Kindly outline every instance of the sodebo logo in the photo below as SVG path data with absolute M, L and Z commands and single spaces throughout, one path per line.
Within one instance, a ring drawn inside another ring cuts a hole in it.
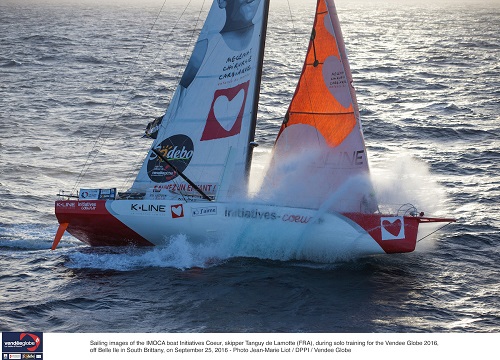
M 187 135 L 178 134 L 170 137 L 164 140 L 155 147 L 168 162 L 164 161 L 155 154 L 156 153 L 151 152 L 147 165 L 147 172 L 150 179 L 157 183 L 164 183 L 173 180 L 179 175 L 174 168 L 181 172 L 185 170 L 189 164 L 194 154 L 194 146 L 192 141 Z

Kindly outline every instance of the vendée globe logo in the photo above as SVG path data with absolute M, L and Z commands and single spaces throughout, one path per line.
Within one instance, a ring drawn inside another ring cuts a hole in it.
M 5 353 L 20 353 L 35 352 L 39 353 L 43 351 L 43 347 L 42 342 L 43 334 L 40 332 L 2 332 L 2 352 L 5 358 Z

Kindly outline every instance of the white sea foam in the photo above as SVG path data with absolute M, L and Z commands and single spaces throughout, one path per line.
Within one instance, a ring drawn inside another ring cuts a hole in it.
M 419 211 L 423 211 L 427 213 L 438 214 L 442 212 L 445 205 L 446 195 L 444 187 L 439 184 L 436 177 L 430 170 L 428 165 L 423 162 L 418 160 L 409 153 L 398 151 L 398 154 L 384 154 L 383 160 L 378 160 L 376 166 L 372 166 L 372 179 L 376 192 L 379 203 L 383 206 L 388 206 L 391 211 L 397 211 L 400 206 L 409 203 L 414 205 Z

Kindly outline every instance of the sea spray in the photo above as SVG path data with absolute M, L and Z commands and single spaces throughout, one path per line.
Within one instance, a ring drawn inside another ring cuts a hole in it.
M 335 152 L 325 151 L 325 149 L 312 148 L 294 151 L 293 155 L 287 154 L 276 155 L 271 159 L 261 156 L 261 161 L 270 161 L 267 166 L 259 164 L 259 169 L 267 168 L 263 180 L 259 180 L 263 174 L 256 173 L 257 180 L 253 182 L 262 184 L 259 191 L 254 194 L 253 198 L 268 204 L 283 206 L 316 209 L 321 206 L 329 192 L 338 193 L 337 200 L 333 206 L 333 210 L 348 212 L 360 212 L 361 201 L 373 192 L 368 177 L 363 187 L 345 187 L 345 182 L 354 181 L 339 175 L 342 169 L 333 167 L 331 165 L 325 166 L 335 156 Z M 352 175 L 353 179 L 363 175 Z
M 85 248 L 85 251 L 75 251 L 68 254 L 69 260 L 67 266 L 70 268 L 82 268 L 123 271 L 131 271 L 142 268 L 153 267 L 168 267 L 180 269 L 185 269 L 197 267 L 205 267 L 215 265 L 223 252 L 219 251 L 220 247 L 211 243 L 199 244 L 193 243 L 186 235 L 180 234 L 169 238 L 165 245 L 152 248 L 135 248 L 131 247 L 113 248 Z
M 432 173 L 428 165 L 416 159 L 412 154 L 399 150 L 397 154 L 385 154 L 383 162 L 377 162 L 376 167 L 372 167 L 372 180 L 380 206 L 381 211 L 389 213 L 399 214 L 408 208 L 409 204 L 415 207 L 417 213 L 423 212 L 427 216 L 446 216 L 449 212 L 446 205 L 448 201 L 445 188 L 439 183 L 437 175 Z M 417 240 L 423 239 L 444 225 L 441 223 L 437 223 L 419 227 L 419 232 Z M 418 245 L 417 250 L 425 250 L 433 242 L 425 241 Z
M 386 154 L 384 162 L 377 163 L 376 169 L 372 169 L 372 179 L 377 196 L 381 205 L 388 209 L 389 212 L 395 213 L 401 205 L 408 203 L 413 204 L 417 209 L 426 213 L 438 215 L 443 213 L 446 201 L 445 190 L 437 181 L 437 177 L 430 172 L 428 165 L 414 158 L 410 153 L 398 152 L 398 154 L 391 156 Z
M 312 227 L 316 224 L 321 222 L 323 217 L 330 211 L 338 206 L 338 204 L 345 195 L 351 193 L 364 190 L 368 198 L 370 195 L 370 190 L 372 189 L 370 179 L 364 176 L 356 176 L 343 184 L 334 192 L 329 195 L 316 212 L 313 221 L 311 221 L 302 233 L 300 242 L 302 245 L 300 252 L 305 256 L 305 246 L 310 235 L 314 231 Z M 347 220 L 349 225 L 353 227 L 354 232 L 358 232 L 360 235 L 348 240 L 344 239 L 338 243 L 349 243 L 355 246 L 349 247 L 337 247 L 338 253 L 334 255 L 335 259 L 340 259 L 345 260 L 353 257 L 359 255 L 358 250 L 357 243 L 364 235 L 366 233 Z M 339 232 L 331 233 L 331 242 L 338 242 L 334 239 L 339 236 Z

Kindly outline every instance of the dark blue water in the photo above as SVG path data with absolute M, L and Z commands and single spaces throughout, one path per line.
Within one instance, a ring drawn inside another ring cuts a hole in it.
M 82 0 L 79 4 L 26 1 L 3 1 L 0 6 L 0 291 L 0 331 L 18 331 L 30 329 L 52 332 L 498 332 L 500 328 L 500 103 L 500 5 L 465 3 L 455 6 L 352 1 L 339 1 L 337 5 L 353 72 L 373 176 L 379 198 L 389 205 L 410 202 L 429 214 L 455 217 L 459 221 L 420 241 L 414 253 L 318 263 L 298 261 L 271 253 L 257 257 L 251 252 L 237 258 L 228 253 L 215 262 L 210 249 L 192 246 L 181 234 L 161 249 L 91 249 L 66 235 L 57 251 L 49 251 L 57 226 L 52 205 L 60 189 L 71 190 L 90 156 L 97 155 L 80 183 L 86 187 L 127 187 L 150 144 L 140 137 L 146 123 L 163 112 L 179 79 L 207 7 L 200 13 L 200 2 L 168 2 L 158 17 L 163 1 L 103 3 Z M 261 145 L 255 155 L 255 175 L 263 169 L 280 122 L 293 93 L 305 53 L 314 3 L 274 0 L 271 9 L 257 138 Z

